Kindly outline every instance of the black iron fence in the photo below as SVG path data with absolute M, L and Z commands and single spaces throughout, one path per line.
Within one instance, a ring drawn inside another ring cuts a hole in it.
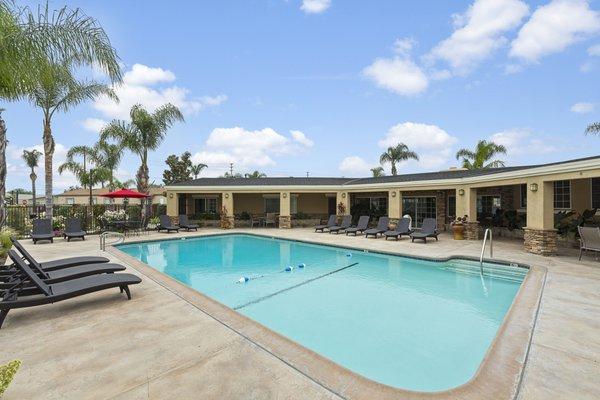
M 53 226 L 56 231 L 61 231 L 67 218 L 78 218 L 81 220 L 83 229 L 90 233 L 99 232 L 105 228 L 108 220 L 121 219 L 139 221 L 143 219 L 142 208 L 140 205 L 104 204 L 92 205 L 94 206 L 75 204 L 73 205 L 53 205 Z M 33 219 L 46 217 L 45 209 L 45 205 L 35 206 L 10 205 L 6 207 L 6 216 L 5 225 L 15 231 L 22 236 L 30 234 Z M 166 214 L 166 205 L 153 204 L 148 210 L 146 218 L 151 218 Z

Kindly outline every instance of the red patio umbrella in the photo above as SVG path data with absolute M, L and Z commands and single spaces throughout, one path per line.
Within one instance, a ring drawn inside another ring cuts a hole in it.
M 142 193 L 129 189 L 122 188 L 120 189 L 100 196 L 103 196 L 101 197 L 116 198 L 146 198 L 150 197 L 149 195 Z

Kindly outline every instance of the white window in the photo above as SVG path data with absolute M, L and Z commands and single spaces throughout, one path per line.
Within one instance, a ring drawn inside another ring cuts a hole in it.
M 559 209 L 571 209 L 571 186 L 569 180 L 563 180 L 561 181 L 554 181 L 554 208 Z
M 265 213 L 279 213 L 280 211 L 280 201 L 279 197 L 266 197 L 268 198 L 264 198 L 264 207 Z
M 68 197 L 70 198 L 66 198 L 66 204 L 71 205 L 75 204 L 75 201 L 73 197 Z
M 217 213 L 217 198 L 195 198 L 194 200 L 195 214 L 213 213 Z
M 111 202 L 110 198 L 104 198 L 103 200 L 103 204 L 107 205 L 110 204 L 111 204 Z

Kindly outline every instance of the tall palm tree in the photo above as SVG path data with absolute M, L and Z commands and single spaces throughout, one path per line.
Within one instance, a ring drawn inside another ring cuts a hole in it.
M 589 125 L 588 126 L 586 129 L 586 133 L 589 134 L 596 134 L 596 135 L 600 134 L 600 122 L 596 122 Z
M 27 95 L 30 102 L 41 109 L 43 113 L 43 135 L 45 178 L 46 212 L 47 217 L 52 218 L 53 166 L 53 158 L 55 147 L 55 143 L 52 131 L 52 117 L 59 112 L 66 112 L 77 105 L 87 100 L 92 100 L 100 95 L 105 95 L 114 100 L 119 101 L 113 90 L 105 84 L 92 81 L 80 81 L 76 79 L 71 69 L 73 65 L 69 62 L 55 63 L 49 62 L 40 71 L 38 82 Z
M 371 168 L 370 171 L 372 172 L 372 176 L 375 177 L 380 177 L 385 176 L 384 169 L 383 167 L 379 166 L 377 167 Z
M 175 122 L 184 121 L 184 117 L 180 110 L 174 105 L 168 103 L 156 109 L 153 113 L 148 112 L 142 105 L 138 104 L 133 106 L 130 111 L 130 121 L 114 120 L 104 127 L 101 132 L 101 140 L 106 141 L 115 140 L 117 144 L 129 150 L 140 157 L 141 163 L 136 175 L 137 190 L 142 193 L 148 193 L 149 181 L 148 156 L 149 152 L 158 148 L 162 142 L 168 130 Z
M 191 168 L 191 172 L 194 176 L 194 179 L 197 179 L 200 174 L 202 170 L 208 167 L 208 165 L 203 163 L 199 163 L 197 164 L 193 164 Z
M 263 178 L 268 176 L 264 173 L 260 172 L 257 170 L 253 171 L 255 172 L 249 173 L 245 173 L 244 176 L 246 178 Z
M 396 163 L 410 159 L 419 160 L 419 158 L 416 152 L 410 150 L 404 143 L 400 143 L 393 147 L 389 147 L 385 152 L 381 154 L 380 159 L 380 164 L 391 163 L 391 172 L 393 176 L 397 175 Z
M 121 161 L 123 152 L 123 147 L 119 144 L 114 144 L 101 140 L 94 145 L 94 155 L 97 165 L 108 171 L 108 182 L 110 190 L 115 190 L 116 187 L 114 174 L 118 167 Z
M 35 183 L 37 176 L 34 169 L 38 167 L 39 158 L 43 154 L 39 151 L 35 149 L 31 150 L 23 150 L 22 157 L 26 164 L 31 170 L 30 177 L 32 184 L 32 197 L 33 213 L 36 213 L 36 187 Z
M 504 162 L 500 160 L 492 160 L 497 154 L 506 154 L 507 150 L 505 146 L 497 144 L 493 142 L 484 140 L 480 140 L 473 151 L 464 148 L 459 150 L 456 154 L 456 160 L 462 158 L 462 167 L 468 169 L 485 169 L 503 167 L 505 166 Z
M 94 161 L 94 148 L 84 145 L 78 145 L 70 148 L 67 153 L 65 162 L 59 168 L 59 173 L 61 173 L 65 170 L 69 170 L 72 172 L 74 172 L 71 166 L 75 165 L 75 157 L 79 156 L 82 157 L 83 162 L 81 168 L 78 167 L 73 169 L 81 169 L 84 175 L 87 174 L 89 161 Z M 82 183 L 84 189 L 86 185 Z
M 47 2 L 45 7 L 39 7 L 35 13 L 30 8 L 18 8 L 11 1 L 0 0 L 0 99 L 7 101 L 15 101 L 23 98 L 38 85 L 38 78 L 50 59 L 57 63 L 68 59 L 74 67 L 95 65 L 106 72 L 112 82 L 120 82 L 122 78 L 118 57 L 105 32 L 95 19 L 87 16 L 78 9 L 62 8 L 58 10 L 50 10 Z M 4 209 L 6 166 L 6 125 L 0 114 L 0 224 L 4 221 Z

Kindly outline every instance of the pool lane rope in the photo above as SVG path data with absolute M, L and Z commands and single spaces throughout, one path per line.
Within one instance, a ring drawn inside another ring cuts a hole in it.
M 264 300 L 275 296 L 285 292 L 307 284 L 314 281 L 328 276 L 360 264 L 357 262 L 351 264 L 318 276 L 299 283 L 290 287 L 282 289 L 278 291 L 243 304 L 239 306 L 233 308 L 234 310 L 238 310 L 245 307 L 249 305 L 258 303 Z

